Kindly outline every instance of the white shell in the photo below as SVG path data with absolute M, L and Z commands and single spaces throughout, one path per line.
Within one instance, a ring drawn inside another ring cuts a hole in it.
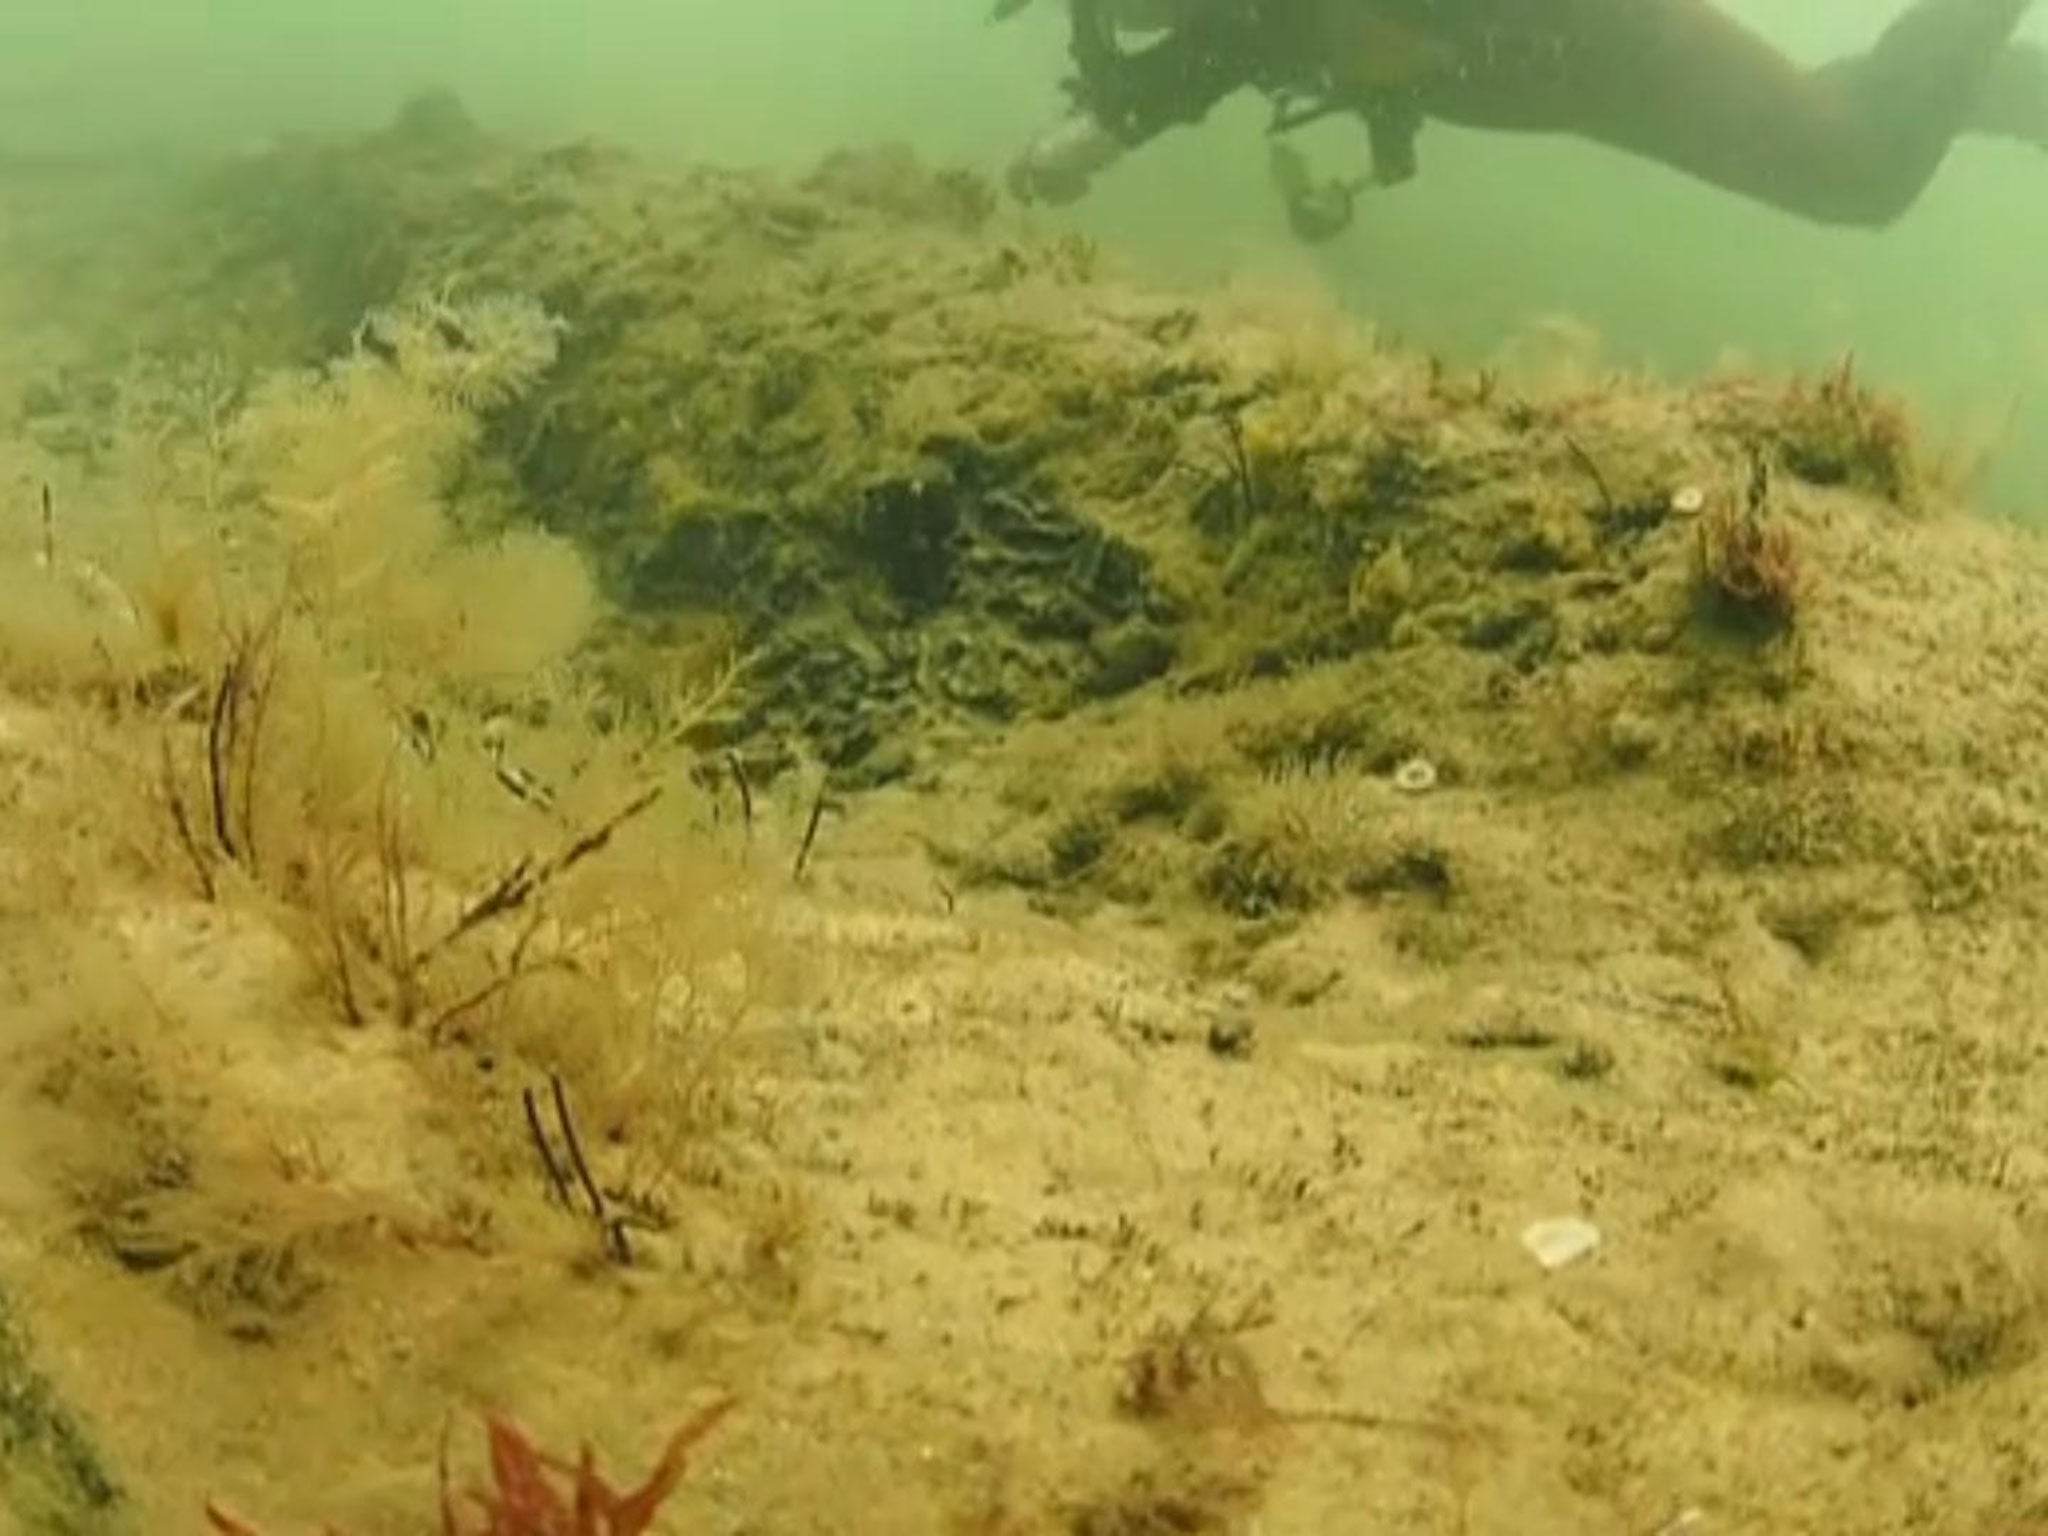
M 1702 487 L 1688 484 L 1680 487 L 1672 492 L 1669 503 L 1671 511 L 1679 515 L 1687 516 L 1696 515 L 1704 509 L 1707 495 Z
M 1539 1220 L 1526 1227 L 1521 1235 L 1522 1244 L 1546 1270 L 1557 1270 L 1589 1256 L 1601 1246 L 1602 1234 L 1592 1223 L 1576 1217 Z
M 1415 757 L 1404 762 L 1395 769 L 1392 782 L 1396 788 L 1407 793 L 1418 794 L 1427 792 L 1435 788 L 1438 782 L 1438 773 L 1434 764 L 1427 758 Z

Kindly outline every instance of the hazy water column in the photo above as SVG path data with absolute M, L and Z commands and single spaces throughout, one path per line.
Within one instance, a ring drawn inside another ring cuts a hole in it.
M 1532 319 L 1563 312 L 1586 322 L 1620 359 L 1690 373 L 1732 350 L 1771 364 L 1822 362 L 1853 346 L 1873 370 L 1911 385 L 1933 408 L 1957 420 L 1993 421 L 2018 399 L 2023 437 L 2048 445 L 2048 417 L 2026 403 L 2048 372 L 2048 285 L 2038 281 L 2038 253 L 2048 248 L 2048 157 L 2005 145 L 1965 144 L 1928 198 L 1901 226 L 1879 234 L 1818 230 L 1603 151 L 1561 143 L 1428 131 L 1421 182 L 1368 203 L 1355 232 L 1309 258 L 1287 243 L 1265 183 L 1258 110 L 1244 103 L 1131 163 L 1076 215 L 1083 225 L 1180 272 L 1212 273 L 1281 263 L 1421 342 L 1477 357 Z M 719 159 L 797 164 L 840 144 L 885 136 L 992 169 L 1056 107 L 1061 40 L 1056 1 L 1002 29 L 986 25 L 988 0 L 164 0 L 10 0 L 0 7 L 0 149 L 68 149 L 170 142 L 244 143 L 281 129 L 351 127 L 381 120 L 405 93 L 431 81 L 455 85 L 488 120 L 547 136 L 602 133 L 662 151 Z M 1805 58 L 1863 45 L 1894 11 L 1894 0 L 1734 0 L 1731 6 Z M 2031 502 L 2033 477 L 2048 474 L 2047 445 L 2038 464 L 2015 459 L 2003 482 L 2009 500 Z M 1310 140 L 1337 167 L 1361 152 L 1356 134 L 1336 126 Z

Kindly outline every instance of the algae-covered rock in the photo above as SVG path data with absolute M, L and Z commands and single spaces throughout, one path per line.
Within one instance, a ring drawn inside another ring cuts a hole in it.
M 284 146 L 209 175 L 194 192 L 198 226 L 161 265 L 181 278 L 159 345 L 206 326 L 232 356 L 269 348 L 296 362 L 380 344 L 362 317 L 406 303 L 446 316 L 448 294 L 527 296 L 560 322 L 559 357 L 538 385 L 496 410 L 461 487 L 492 516 L 537 522 L 583 541 L 626 606 L 654 630 L 695 614 L 726 618 L 752 661 L 738 736 L 775 735 L 853 775 L 882 741 L 914 741 L 926 727 L 1044 718 L 1174 679 L 1282 674 L 1378 646 L 1420 627 L 1535 669 L 1559 639 L 1561 599 L 1604 574 L 1615 592 L 1669 494 L 1665 421 L 1617 421 L 1610 402 L 1540 410 L 1357 339 L 1204 308 L 1118 280 L 1082 245 L 1003 227 L 972 178 L 889 151 L 839 154 L 798 182 L 701 168 L 669 173 L 596 148 L 523 152 L 471 131 L 422 133 L 451 114 L 438 102 L 361 141 Z
M 1943 903 L 1995 881 L 1953 848 L 1980 838 L 1907 782 L 1918 757 L 1856 701 L 1826 660 L 1862 643 L 1830 620 L 1829 571 L 1871 544 L 1854 526 L 1928 496 L 1903 417 L 1842 370 L 1809 384 L 1724 379 L 1681 393 L 1615 377 L 1524 396 L 1486 372 L 1469 377 L 1334 322 L 1158 292 L 1117 275 L 1086 243 L 1009 223 L 973 177 L 891 150 L 838 152 L 807 177 L 653 166 L 596 146 L 530 150 L 492 139 L 438 99 L 363 139 L 282 145 L 206 175 L 161 262 L 167 296 L 151 346 L 175 349 L 199 330 L 234 358 L 407 357 L 368 316 L 407 313 L 456 356 L 498 345 L 456 317 L 485 302 L 547 317 L 549 365 L 517 393 L 480 403 L 484 430 L 449 491 L 469 525 L 536 523 L 581 542 L 623 610 L 587 663 L 623 695 L 678 636 L 715 633 L 747 662 L 730 707 L 694 730 L 699 746 L 738 749 L 758 776 L 808 757 L 848 788 L 929 776 L 963 747 L 1034 721 L 1080 722 L 1132 706 L 1224 722 L 1220 750 L 1190 750 L 1207 783 L 1391 770 L 1420 753 L 1472 787 L 1593 782 L 1624 772 L 1678 796 L 1672 817 L 1708 856 L 1738 871 L 1812 860 L 1910 862 Z M 1348 822 L 1252 824 L 1239 793 L 1213 797 L 1198 826 L 1126 830 L 1080 736 L 1067 736 L 1052 778 L 1078 780 L 1037 836 L 1052 884 L 1200 895 L 1231 911 L 1316 907 L 1342 889 Z M 1755 765 L 1738 714 L 1754 698 L 1777 736 L 1858 739 L 1897 769 L 1886 780 L 1835 760 Z M 1257 696 L 1298 679 L 1329 706 L 1300 715 Z M 1073 857 L 1071 828 L 1101 823 L 1093 857 Z

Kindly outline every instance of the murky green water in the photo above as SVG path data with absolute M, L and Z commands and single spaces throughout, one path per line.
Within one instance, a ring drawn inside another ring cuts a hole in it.
M 2000 506 L 2023 513 L 2048 507 L 2037 485 L 2048 465 L 2048 285 L 2039 275 L 2048 240 L 2048 156 L 2004 144 L 1964 143 L 1924 201 L 1899 225 L 1877 234 L 1817 229 L 1610 153 L 1567 143 L 1428 129 L 1418 183 L 1371 199 L 1348 237 L 1310 253 L 1291 246 L 1267 184 L 1259 105 L 1245 101 L 1117 170 L 1071 218 L 1177 273 L 1264 272 L 1283 282 L 1328 281 L 1357 308 L 1421 344 L 1481 357 L 1533 322 L 1563 315 L 1591 330 L 1614 360 L 1688 374 L 1730 356 L 1770 365 L 1822 363 L 1853 349 L 1868 372 L 1909 391 L 1940 429 L 2006 443 L 1990 488 Z M 1043 0 L 1016 22 L 990 26 L 987 0 L 761 0 L 723 5 L 704 0 L 337 0 L 289 6 L 258 0 L 19 0 L 0 11 L 0 151 L 39 154 L 169 142 L 238 143 L 281 130 L 369 124 L 421 83 L 450 82 L 491 122 L 538 134 L 616 136 L 651 149 L 723 160 L 801 161 L 848 142 L 890 136 L 994 171 L 1056 111 L 1063 38 L 1058 6 Z M 1813 0 L 1798 7 L 1734 0 L 1731 6 L 1804 59 L 1860 46 L 1893 14 L 1893 0 Z M 1355 132 L 1336 127 L 1311 139 L 1334 164 L 1360 148 Z

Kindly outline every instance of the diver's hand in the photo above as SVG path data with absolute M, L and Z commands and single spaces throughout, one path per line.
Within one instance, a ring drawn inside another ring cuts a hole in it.
M 1006 178 L 1011 193 L 1021 202 L 1063 206 L 1079 200 L 1087 192 L 1095 174 L 1111 165 L 1124 154 L 1124 146 L 1087 117 L 1072 117 L 1034 142 L 1010 167 Z

